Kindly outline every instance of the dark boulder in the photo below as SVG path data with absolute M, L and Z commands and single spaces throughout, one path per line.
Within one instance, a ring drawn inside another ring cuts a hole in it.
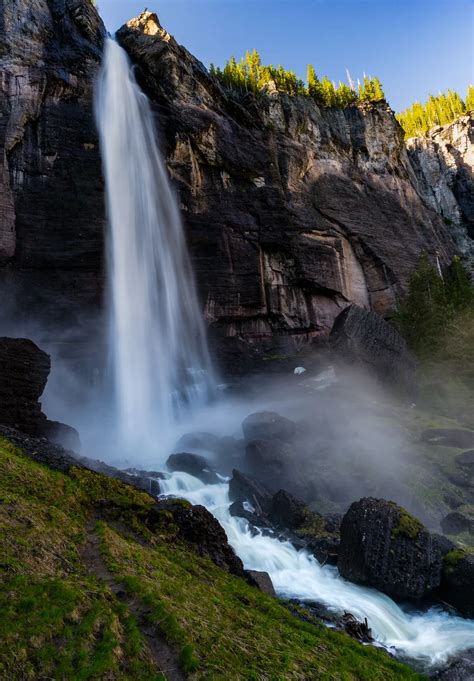
M 382 499 L 364 498 L 352 504 L 341 522 L 338 566 L 340 574 L 347 579 L 356 583 L 372 586 L 395 598 L 419 601 L 436 589 L 441 583 L 442 553 L 438 543 L 420 522 L 394 503 Z
M 51 367 L 50 357 L 30 340 L 13 338 L 0 338 L 0 423 L 25 432 L 32 435 L 39 435 L 41 427 L 45 425 L 46 417 L 42 412 L 39 400 L 45 388 Z
M 231 516 L 246 519 L 250 525 L 252 530 L 264 527 L 271 527 L 271 524 L 261 512 L 257 512 L 257 510 L 250 502 L 244 501 L 234 501 L 229 508 L 229 512 Z
M 79 452 L 80 446 L 79 435 L 75 429 L 59 422 L 49 421 L 43 412 L 39 401 L 47 382 L 51 367 L 50 356 L 29 339 L 1 337 L 0 342 L 0 423 L 36 437 L 46 437 L 52 442 Z
M 277 596 L 271 579 L 268 573 L 263 571 L 247 570 L 246 569 L 245 573 L 248 580 L 252 585 L 257 587 L 263 592 L 267 594 L 273 596 Z
M 177 453 L 169 456 L 166 464 L 170 471 L 175 472 L 184 472 L 197 478 L 207 484 L 212 484 L 219 483 L 220 479 L 206 458 L 197 454 L 191 453 Z
M 423 441 L 433 445 L 465 449 L 474 447 L 474 431 L 464 429 L 444 428 L 438 429 L 426 429 L 421 435 L 422 442 Z
M 212 560 L 215 564 L 233 574 L 244 576 L 244 571 L 242 562 L 228 542 L 225 531 L 211 513 L 204 507 L 200 505 L 192 505 L 179 499 L 168 499 L 161 501 L 148 511 L 145 521 L 149 528 L 154 531 L 158 531 L 165 524 L 169 530 L 172 525 L 177 533 L 177 538 L 192 545 L 193 549 L 199 554 Z
M 247 441 L 263 439 L 264 440 L 276 440 L 280 442 L 291 442 L 295 436 L 296 432 L 296 424 L 292 421 L 274 412 L 269 412 L 265 411 L 252 414 L 245 419 L 242 424 L 244 435 Z
M 442 581 L 440 591 L 440 595 L 442 599 L 457 609 L 463 616 L 473 618 L 474 616 L 474 554 L 469 554 L 465 553 L 461 550 L 454 550 L 445 555 L 443 559 L 443 564 Z
M 266 516 L 270 508 L 272 496 L 264 484 L 252 477 L 242 473 L 235 469 L 232 472 L 232 477 L 229 483 L 229 497 L 231 501 L 238 502 L 242 504 L 246 502 L 251 504 L 255 511 L 256 515 L 261 516 Z
M 352 364 L 367 367 L 381 380 L 410 387 L 413 382 L 413 377 L 416 364 L 414 359 L 408 349 L 405 341 L 394 326 L 385 321 L 382 317 L 375 313 L 354 305 L 350 305 L 339 314 L 335 321 L 330 334 L 330 344 L 336 353 Z
M 461 467 L 461 468 L 465 468 L 471 471 L 474 471 L 474 449 L 470 449 L 456 456 L 455 460 L 457 465 Z
M 439 681 L 472 681 L 474 678 L 474 648 L 472 648 L 459 653 L 449 661 L 447 666 L 431 675 L 430 678 Z
M 470 517 L 458 510 L 450 513 L 441 520 L 441 529 L 447 534 L 455 535 L 464 532 L 469 532 L 474 533 L 474 519 Z
M 251 441 L 246 445 L 245 456 L 245 464 L 249 471 L 254 475 L 265 480 L 269 488 L 276 490 L 280 488 L 283 481 L 293 477 L 289 472 L 292 467 L 292 450 L 287 444 L 274 440 L 268 440 L 260 439 Z
M 294 529 L 301 526 L 306 521 L 308 514 L 308 509 L 306 504 L 285 490 L 280 490 L 273 496 L 269 514 L 269 518 L 272 523 L 278 527 L 282 527 L 288 529 Z
M 67 449 L 78 452 L 81 448 L 81 443 L 79 435 L 76 429 L 68 425 L 54 421 L 47 420 L 39 427 L 38 435 L 47 438 L 53 442 L 61 445 Z
M 198 452 L 206 452 L 213 453 L 217 452 L 219 443 L 219 438 L 214 434 L 206 432 L 191 432 L 193 433 L 188 433 L 182 436 L 177 443 L 175 449 L 179 452 L 185 451 Z

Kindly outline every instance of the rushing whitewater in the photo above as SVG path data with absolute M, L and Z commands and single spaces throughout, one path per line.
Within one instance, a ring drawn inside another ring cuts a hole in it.
M 366 617 L 377 641 L 387 647 L 394 648 L 398 654 L 417 659 L 426 664 L 435 664 L 443 662 L 454 653 L 474 646 L 474 621 L 453 616 L 435 607 L 425 613 L 415 611 L 406 612 L 387 596 L 375 590 L 353 584 L 341 578 L 336 568 L 329 566 L 321 566 L 307 551 L 298 551 L 288 542 L 260 534 L 252 534 L 246 520 L 230 516 L 229 510 L 230 503 L 227 483 L 208 485 L 185 473 L 174 473 L 166 480 L 159 480 L 164 494 L 182 497 L 194 504 L 202 504 L 217 518 L 225 530 L 229 541 L 247 569 L 268 571 L 278 595 L 283 597 L 317 601 L 325 604 L 335 611 L 349 611 L 360 619 Z
M 212 375 L 202 317 L 178 208 L 158 146 L 150 103 L 137 84 L 126 53 L 114 40 L 106 41 L 104 60 L 97 91 L 96 110 L 105 176 L 109 227 L 108 242 L 108 283 L 110 302 L 110 343 L 116 405 L 116 422 L 120 437 L 129 445 L 145 439 L 164 442 L 177 419 L 188 407 L 206 402 L 213 388 Z

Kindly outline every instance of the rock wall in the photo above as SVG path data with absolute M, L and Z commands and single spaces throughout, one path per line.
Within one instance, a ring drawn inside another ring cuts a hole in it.
M 216 349 L 225 365 L 259 353 L 284 354 L 320 337 L 326 337 L 336 316 L 351 302 L 384 314 L 402 293 L 408 277 L 422 250 L 446 263 L 457 250 L 449 229 L 436 210 L 420 197 L 420 182 L 409 160 L 401 131 L 387 103 L 357 105 L 343 111 L 319 108 L 312 100 L 274 92 L 263 98 L 226 92 L 199 62 L 162 29 L 155 15 L 147 12 L 121 29 L 119 39 L 136 65 L 138 80 L 153 102 L 168 167 L 179 196 L 205 314 Z M 56 354 L 61 350 L 81 360 L 92 355 L 103 339 L 103 249 L 104 201 L 99 152 L 92 110 L 93 81 L 100 61 L 105 28 L 89 0 L 18 0 L 5 7 L 0 26 L 0 144 L 3 162 L 0 190 L 0 286 L 2 293 L 0 331 L 12 334 L 17 327 Z
M 307 97 L 294 98 L 275 92 L 263 97 L 225 92 L 217 80 L 161 27 L 155 14 L 147 12 L 120 29 L 117 37 L 137 67 L 137 78 L 154 103 L 168 165 L 178 191 L 208 323 L 219 338 L 219 348 L 235 347 L 245 340 L 246 352 L 253 347 L 274 352 L 292 351 L 304 342 L 327 335 L 337 314 L 351 302 L 383 314 L 393 306 L 423 250 L 447 263 L 456 249 L 448 229 L 435 210 L 429 208 L 418 193 L 418 185 L 404 145 L 402 131 L 387 104 L 360 104 L 344 110 L 322 109 Z
M 426 202 L 442 216 L 454 237 L 459 248 L 465 255 L 466 261 L 472 265 L 474 261 L 474 112 L 470 112 L 453 123 L 431 130 L 426 138 L 412 138 L 406 141 L 409 157 L 417 178 L 420 193 Z
M 15 0 L 4 3 L 0 15 L 0 155 L 2 162 L 0 192 L 0 281 L 1 299 L 0 322 L 2 332 L 20 331 L 36 338 L 78 340 L 94 335 L 95 339 L 102 294 L 102 260 L 104 212 L 100 157 L 93 116 L 92 97 L 93 80 L 100 60 L 105 29 L 90 0 Z M 70 338 L 64 336 L 65 329 L 71 329 Z

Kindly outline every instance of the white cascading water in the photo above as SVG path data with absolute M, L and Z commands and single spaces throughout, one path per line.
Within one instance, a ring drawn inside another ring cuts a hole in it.
M 438 608 L 433 608 L 426 612 L 406 612 L 387 596 L 373 589 L 359 586 L 342 579 L 335 567 L 320 565 L 317 560 L 304 550 L 297 551 L 289 542 L 283 542 L 269 536 L 252 534 L 246 520 L 230 516 L 229 510 L 230 503 L 227 483 L 208 485 L 185 473 L 174 473 L 166 480 L 159 480 L 163 494 L 184 498 L 195 504 L 202 504 L 217 518 L 225 530 L 229 541 L 246 568 L 268 572 L 278 594 L 282 597 L 316 601 L 324 604 L 337 612 L 348 611 L 360 619 L 366 617 L 377 641 L 387 647 L 393 647 L 397 653 L 429 665 L 442 663 L 455 653 L 474 646 L 474 621 L 450 615 Z
M 106 185 L 109 228 L 108 243 L 108 278 L 110 302 L 110 340 L 116 410 L 115 418 L 119 440 L 128 447 L 145 440 L 164 447 L 178 417 L 190 407 L 205 403 L 213 391 L 213 381 L 202 314 L 197 297 L 193 274 L 188 255 L 179 211 L 157 143 L 153 115 L 149 101 L 137 84 L 127 54 L 114 40 L 108 39 L 97 90 L 96 109 Z
M 106 180 L 109 222 L 109 284 L 111 303 L 111 342 L 117 402 L 117 425 L 125 442 L 138 449 L 145 434 L 149 442 L 157 437 L 166 443 L 166 433 L 174 433 L 178 411 L 186 406 L 203 404 L 213 392 L 213 381 L 205 334 L 177 205 L 156 143 L 153 117 L 148 100 L 138 87 L 125 52 L 113 40 L 108 40 L 98 89 L 97 114 Z M 268 571 L 279 596 L 318 601 L 337 611 L 348 610 L 361 619 L 366 617 L 378 641 L 404 655 L 433 665 L 459 651 L 473 646 L 474 639 L 474 621 L 452 616 L 435 608 L 425 613 L 404 611 L 389 598 L 375 590 L 358 586 L 342 579 L 335 568 L 321 565 L 309 554 L 275 538 L 251 533 L 246 520 L 230 517 L 228 483 L 207 485 L 184 473 L 176 473 L 160 483 L 164 494 L 182 497 L 208 508 L 224 527 L 231 544 L 247 568 Z

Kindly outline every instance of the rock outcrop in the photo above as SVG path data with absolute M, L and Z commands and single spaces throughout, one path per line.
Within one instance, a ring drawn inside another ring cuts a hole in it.
M 119 30 L 118 39 L 136 65 L 138 80 L 155 105 L 169 167 L 179 193 L 208 323 L 219 337 L 221 350 L 244 343 L 262 349 L 281 347 L 288 351 L 315 337 L 327 335 L 337 314 L 350 302 L 384 313 L 400 294 L 422 250 L 447 262 L 454 251 L 449 232 L 439 215 L 421 200 L 400 128 L 386 103 L 353 106 L 343 110 L 321 109 L 310 98 L 295 98 L 276 92 L 260 98 L 225 91 L 206 69 L 165 31 L 154 14 L 148 11 Z
M 474 554 L 465 554 L 461 551 L 453 551 L 446 555 L 443 562 L 443 577 L 441 589 L 441 596 L 444 600 L 458 609 L 460 613 L 467 617 L 474 618 Z
M 352 504 L 342 520 L 340 531 L 341 540 L 339 549 L 338 568 L 342 576 L 356 583 L 372 586 L 397 599 L 418 601 L 431 594 L 440 586 L 442 569 L 442 551 L 437 541 L 420 522 L 394 503 L 379 499 L 365 498 Z
M 168 457 L 166 464 L 170 471 L 183 471 L 199 479 L 206 484 L 212 484 L 220 482 L 220 480 L 209 461 L 204 457 L 200 455 L 192 453 L 175 453 Z
M 50 421 L 42 411 L 39 400 L 44 390 L 50 372 L 51 362 L 49 355 L 38 347 L 29 339 L 1 337 L 0 342 L 0 424 L 11 427 L 33 436 L 45 437 L 74 449 L 78 450 L 80 445 L 79 437 L 75 429 L 55 421 Z
M 103 291 L 102 262 L 104 214 L 104 202 L 100 155 L 94 121 L 92 97 L 94 79 L 100 62 L 105 29 L 91 0 L 19 0 L 2 4 L 0 27 L 0 157 L 1 161 L 0 198 L 0 288 L 1 294 L 0 327 L 3 334 L 19 330 L 47 346 L 72 357 L 76 346 L 95 348 L 100 337 L 100 310 Z M 83 349 L 82 356 L 93 353 Z
M 137 78 L 154 105 L 164 153 L 178 194 L 205 313 L 217 353 L 227 368 L 243 372 L 256 357 L 289 354 L 305 343 L 328 334 L 337 315 L 350 303 L 384 314 L 401 294 L 422 250 L 445 265 L 456 251 L 452 236 L 434 204 L 429 208 L 407 154 L 401 130 L 387 103 L 359 104 L 343 110 L 320 108 L 312 99 L 274 92 L 262 98 L 225 91 L 206 68 L 164 30 L 154 14 L 147 11 L 118 31 L 118 39 L 136 65 Z M 70 356 L 94 338 L 95 351 L 84 350 L 74 360 L 95 370 L 105 334 L 102 326 L 104 196 L 92 107 L 92 87 L 100 59 L 105 30 L 90 0 L 22 0 L 6 8 L 0 32 L 2 83 L 0 94 L 2 165 L 0 255 L 0 286 L 9 304 L 3 307 L 1 323 L 41 324 L 38 336 Z
M 364 367 L 374 373 L 379 379 L 408 387 L 413 384 L 414 371 L 416 366 L 414 358 L 408 350 L 406 342 L 393 325 L 389 324 L 380 316 L 373 312 L 351 305 L 341 312 L 336 319 L 330 335 L 331 347 L 348 362 Z
M 410 160 L 418 180 L 420 192 L 427 203 L 441 215 L 453 234 L 461 251 L 465 254 L 467 261 L 473 261 L 474 255 L 474 112 L 470 112 L 450 124 L 435 128 L 425 137 L 408 139 L 407 146 Z

